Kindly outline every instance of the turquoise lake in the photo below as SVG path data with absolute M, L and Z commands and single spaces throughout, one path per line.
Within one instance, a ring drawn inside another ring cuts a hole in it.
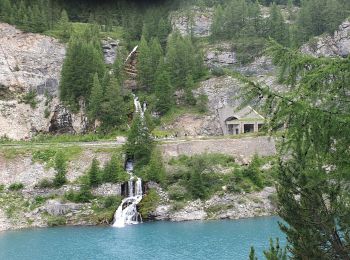
M 177 223 L 165 222 L 146 223 L 118 229 L 110 227 L 68 227 L 35 229 L 4 232 L 0 233 L 0 259 L 8 260 L 17 259 L 47 259 L 51 260 L 62 259 L 138 259 L 146 260 L 153 259 L 179 260 L 190 259 L 213 259 L 217 260 L 228 259 L 239 260 L 248 258 L 250 246 L 254 245 L 260 260 L 263 250 L 268 248 L 270 237 L 274 238 L 279 237 L 282 245 L 286 244 L 284 234 L 279 230 L 277 217 L 262 217 L 258 218 L 235 220 L 186 222 Z

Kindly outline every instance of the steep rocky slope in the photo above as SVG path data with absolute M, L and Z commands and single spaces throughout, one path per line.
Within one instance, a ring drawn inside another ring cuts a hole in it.
M 302 46 L 301 51 L 307 54 L 314 55 L 312 56 L 319 57 L 323 56 L 326 57 L 334 57 L 336 56 L 345 57 L 350 55 L 350 19 L 347 19 L 340 25 L 337 31 L 335 31 L 333 35 L 328 35 L 328 34 L 317 37 L 309 41 L 309 42 Z

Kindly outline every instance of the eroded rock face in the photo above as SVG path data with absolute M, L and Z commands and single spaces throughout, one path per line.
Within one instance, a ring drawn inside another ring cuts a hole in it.
M 117 56 L 117 49 L 119 45 L 119 41 L 113 39 L 109 37 L 103 40 L 102 41 L 102 48 L 104 55 L 105 63 L 108 64 L 113 64 Z
M 57 105 L 55 108 L 52 118 L 51 118 L 49 130 L 52 133 L 62 134 L 67 133 L 74 134 L 75 132 L 72 125 L 72 116 L 70 112 L 67 108 L 62 105 Z
M 35 90 L 41 95 L 46 91 L 51 94 L 56 94 L 58 89 L 58 85 L 61 69 L 65 55 L 65 46 L 57 40 L 53 38 L 37 34 L 29 33 L 24 33 L 13 26 L 0 22 L 0 85 L 8 87 L 11 91 L 20 92 L 24 91 Z
M 300 48 L 303 53 L 309 54 L 316 57 L 322 57 L 320 56 L 329 57 L 334 57 L 338 56 L 342 57 L 346 57 L 350 55 L 350 21 L 348 18 L 340 25 L 338 30 L 334 32 L 334 36 L 328 35 L 316 37 L 305 44 Z
M 192 9 L 185 11 L 176 12 L 171 15 L 171 23 L 174 30 L 178 30 L 183 35 L 187 35 L 192 34 L 197 37 L 205 37 L 210 35 L 210 28 L 212 23 L 213 17 L 213 10 L 209 8 L 202 10 L 198 7 L 193 7 Z

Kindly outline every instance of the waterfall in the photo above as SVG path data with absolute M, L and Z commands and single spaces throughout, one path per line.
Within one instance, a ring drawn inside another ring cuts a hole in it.
M 142 222 L 141 215 L 137 211 L 137 205 L 139 204 L 143 197 L 142 182 L 141 178 L 135 177 L 133 174 L 133 161 L 129 159 L 126 162 L 125 169 L 130 177 L 127 183 L 128 187 L 128 197 L 124 198 L 115 213 L 114 218 L 113 227 L 117 227 L 120 228 L 126 225 L 135 224 Z M 144 117 L 144 112 L 146 111 L 147 107 L 146 103 L 141 104 L 137 96 L 133 94 L 134 98 L 135 111 L 141 115 L 142 121 Z
M 142 181 L 140 178 L 136 178 L 136 182 L 133 173 L 133 163 L 131 160 L 127 160 L 126 165 L 126 170 L 130 176 L 128 183 L 128 197 L 124 198 L 116 211 L 114 215 L 114 220 L 113 227 L 124 227 L 125 225 L 136 224 L 142 222 L 141 216 L 137 211 L 137 206 L 141 201 L 143 196 L 142 185 Z

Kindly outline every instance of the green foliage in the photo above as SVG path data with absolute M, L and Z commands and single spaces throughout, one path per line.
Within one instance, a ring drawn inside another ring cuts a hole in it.
M 279 244 L 279 240 L 277 237 L 275 245 L 272 239 L 270 239 L 270 247 L 268 251 L 264 251 L 264 256 L 265 256 L 267 260 L 287 260 L 287 253 L 286 249 L 281 248 Z
M 122 95 L 120 86 L 118 80 L 111 75 L 106 82 L 106 87 L 103 101 L 101 107 L 99 118 L 102 122 L 102 128 L 105 130 L 118 129 L 122 129 L 127 121 L 127 104 L 124 100 Z
M 88 111 L 90 119 L 92 120 L 100 118 L 100 117 L 102 113 L 101 109 L 103 100 L 103 89 L 100 83 L 97 72 L 96 74 L 95 72 L 93 79 L 93 83 L 90 97 L 89 98 L 89 106 Z
M 49 227 L 62 226 L 66 225 L 66 221 L 67 221 L 65 217 L 63 216 L 49 216 L 47 220 L 47 223 Z
M 252 62 L 255 58 L 260 56 L 265 47 L 266 40 L 265 39 L 261 37 L 251 36 L 245 36 L 247 37 L 242 37 L 234 40 L 233 44 L 233 48 L 236 52 L 236 57 L 238 61 L 242 64 L 246 64 Z M 222 75 L 224 74 L 223 70 L 221 73 L 223 73 Z
M 350 124 L 349 116 L 348 95 L 343 95 L 349 90 L 350 70 L 349 58 L 314 58 L 283 47 L 275 43 L 270 43 L 269 50 L 275 61 L 281 68 L 281 81 L 286 85 L 286 93 L 277 93 L 258 84 L 250 82 L 246 90 L 251 93 L 251 100 L 258 100 L 261 96 L 268 97 L 260 107 L 270 119 L 267 128 L 274 132 L 283 124 L 289 125 L 284 131 L 281 145 L 278 169 L 278 202 L 279 214 L 285 222 L 280 224 L 282 230 L 286 233 L 289 244 L 288 249 L 292 257 L 308 259 L 348 259 L 349 253 L 349 241 L 346 236 L 350 231 L 349 217 L 350 213 L 349 202 L 348 173 L 350 166 L 348 158 L 350 142 L 348 131 Z
M 53 185 L 57 188 L 58 188 L 64 185 L 67 181 L 66 177 L 67 169 L 67 165 L 65 157 L 62 151 L 58 151 L 55 155 L 54 164 L 54 168 L 56 171 L 55 177 L 54 177 L 53 181 Z
M 101 185 L 101 171 L 99 167 L 99 163 L 97 159 L 95 157 L 92 162 L 91 166 L 88 172 L 88 176 L 89 184 L 90 187 L 97 187 L 100 183 Z
M 126 153 L 129 157 L 134 159 L 136 163 L 136 167 L 140 167 L 148 164 L 150 157 L 154 144 L 151 136 L 147 126 L 144 120 L 141 120 L 141 117 L 137 114 L 136 114 L 132 123 L 130 131 L 129 131 L 127 143 L 125 145 L 125 149 Z
M 24 184 L 22 183 L 13 183 L 7 188 L 11 191 L 18 191 L 23 189 L 24 188 Z
M 100 78 L 104 75 L 105 67 L 98 36 L 99 31 L 95 26 L 91 25 L 80 34 L 72 36 L 69 43 L 66 57 L 62 69 L 60 87 L 60 99 L 70 105 L 71 109 L 76 110 L 79 108 L 79 100 L 82 98 L 88 101 L 93 87 L 93 79 L 96 72 Z
M 38 102 L 36 98 L 37 96 L 37 95 L 36 91 L 32 90 L 34 91 L 30 91 L 23 96 L 21 101 L 26 104 L 28 104 L 32 107 L 31 108 L 35 109 L 37 105 Z
M 42 189 L 49 188 L 53 188 L 54 186 L 53 181 L 50 180 L 46 178 L 43 179 L 36 184 L 35 187 Z
M 250 253 L 249 256 L 249 260 L 256 260 L 259 258 L 256 257 L 254 247 L 251 247 Z
M 289 29 L 283 18 L 281 11 L 274 2 L 271 7 L 270 14 L 269 18 L 267 20 L 267 24 L 268 36 L 274 39 L 281 44 L 288 46 L 289 44 Z
M 145 172 L 143 176 L 143 180 L 148 181 L 154 181 L 158 183 L 164 183 L 166 176 L 166 174 L 162 158 L 161 152 L 156 148 L 154 148 L 151 153 L 150 160 L 147 166 L 144 170 Z
M 75 192 L 71 190 L 68 192 L 64 194 L 64 198 L 68 200 L 69 201 L 76 203 L 87 203 L 91 201 L 94 197 L 91 192 L 90 188 L 86 185 L 82 185 L 79 192 Z
M 194 81 L 195 81 L 201 78 L 206 72 L 203 63 L 203 55 L 197 46 L 195 46 L 190 37 L 182 37 L 178 31 L 175 31 L 169 38 L 167 46 L 166 59 L 166 65 L 168 69 L 170 76 L 171 83 L 176 89 L 180 89 L 186 87 L 186 81 L 190 75 Z
M 72 27 L 69 21 L 69 18 L 67 12 L 64 10 L 62 10 L 60 19 L 58 21 L 55 27 L 59 32 L 58 36 L 65 41 L 68 41 L 72 33 L 73 28 Z
M 172 93 L 173 93 L 172 87 L 170 82 L 170 78 L 169 74 L 165 68 L 163 62 L 160 62 L 159 66 L 156 72 L 154 87 L 155 89 L 155 94 L 157 98 L 156 103 L 156 109 L 162 114 L 164 114 L 170 110 L 170 109 L 173 105 L 173 97 Z
M 116 154 L 112 155 L 112 156 L 110 161 L 106 163 L 102 172 L 102 182 L 116 183 L 121 182 L 128 180 L 128 176 L 126 172 L 125 172 L 122 163 L 121 165 L 121 160 Z
M 154 211 L 158 205 L 160 200 L 160 198 L 156 190 L 154 189 L 149 189 L 147 193 L 139 204 L 139 211 L 143 219 L 149 219 L 150 217 L 150 213 Z
M 320 35 L 325 32 L 332 33 L 347 16 L 345 5 L 341 1 L 337 0 L 310 0 L 308 1 L 302 1 L 301 8 L 297 20 L 297 28 L 294 33 L 297 44 L 300 45 L 309 39 L 314 36 Z

